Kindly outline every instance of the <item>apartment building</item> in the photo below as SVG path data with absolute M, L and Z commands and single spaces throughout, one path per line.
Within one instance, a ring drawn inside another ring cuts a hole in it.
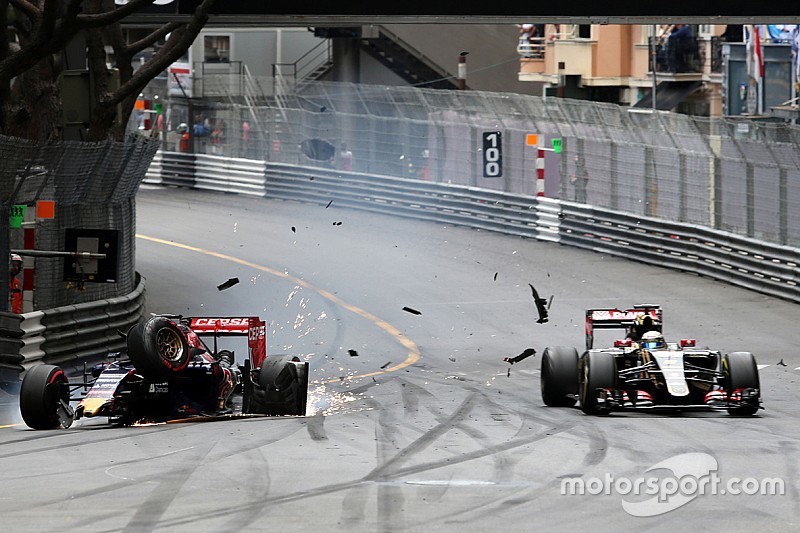
M 656 109 L 703 116 L 768 115 L 771 107 L 778 106 L 796 96 L 796 78 L 794 74 L 791 43 L 764 32 L 762 43 L 766 72 L 760 90 L 760 105 L 754 105 L 746 68 L 746 47 L 741 26 L 711 25 L 688 25 L 679 33 L 675 33 L 682 25 L 560 25 L 544 24 L 532 39 L 520 41 L 520 81 L 545 83 L 545 94 L 621 104 L 644 109 L 653 108 L 651 96 L 655 85 Z

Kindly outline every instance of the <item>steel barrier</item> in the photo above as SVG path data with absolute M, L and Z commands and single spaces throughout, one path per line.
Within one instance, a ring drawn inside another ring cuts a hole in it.
M 21 358 L 21 371 L 41 362 L 51 364 L 62 365 L 104 355 L 109 352 L 122 351 L 125 346 L 125 340 L 118 332 L 126 333 L 131 326 L 140 321 L 144 313 L 145 301 L 145 280 L 138 273 L 136 289 L 128 295 L 29 313 L 21 315 L 22 345 L 19 351 Z
M 309 202 L 326 205 L 331 201 L 338 206 L 469 227 L 574 246 L 650 264 L 672 268 L 705 276 L 766 294 L 800 303 L 800 249 L 770 243 L 694 224 L 680 223 L 571 202 L 531 196 L 523 196 L 480 188 L 280 163 L 251 162 L 250 166 L 236 159 L 204 155 L 191 162 L 185 159 L 181 173 L 188 178 L 179 185 L 191 188 L 189 177 L 200 176 L 218 185 L 214 190 L 235 193 L 253 184 L 252 173 L 258 168 L 264 168 L 264 197 Z M 249 170 L 237 176 L 225 169 L 243 166 Z M 160 162 L 163 174 L 164 161 L 173 159 L 173 154 L 163 153 Z M 148 177 L 145 182 L 158 183 L 158 176 Z M 211 188 L 201 184 L 194 188 Z M 168 185 L 162 173 L 161 182 Z

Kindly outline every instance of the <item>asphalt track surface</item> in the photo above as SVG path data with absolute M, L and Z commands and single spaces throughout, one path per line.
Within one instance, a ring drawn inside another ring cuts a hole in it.
M 69 430 L 33 431 L 20 424 L 15 398 L 6 396 L 0 431 L 0 480 L 4 531 L 464 531 L 596 530 L 601 531 L 795 531 L 800 530 L 798 388 L 800 306 L 707 279 L 548 243 L 331 207 L 171 189 L 145 189 L 138 198 L 137 268 L 146 278 L 148 311 L 192 315 L 259 315 L 268 319 L 269 351 L 291 353 L 310 361 L 312 385 L 307 416 L 183 423 L 111 428 L 102 420 L 78 421 Z M 540 357 L 545 345 L 583 346 L 582 318 L 585 307 L 627 307 L 637 302 L 663 305 L 667 338 L 697 338 L 699 346 L 754 352 L 760 365 L 765 410 L 750 418 L 729 417 L 726 413 L 621 413 L 601 418 L 585 416 L 576 408 L 546 408 L 538 390 Z M 766 486 L 766 478 L 782 479 L 784 495 L 720 494 L 737 479 L 753 478 L 746 492 Z M 549 323 L 539 325 L 528 282 L 552 302 Z M 701 495 L 693 484 L 710 468 L 723 484 Z M 625 479 L 632 483 L 656 480 L 660 493 L 625 494 Z M 587 487 L 584 495 L 562 495 L 562 482 L 579 477 Z M 503 361 L 533 347 L 538 354 L 511 366 Z M 221 292 L 216 287 L 234 276 L 241 282 Z M 684 482 L 683 493 L 672 495 L 671 481 Z M 669 469 L 647 470 L 665 461 Z

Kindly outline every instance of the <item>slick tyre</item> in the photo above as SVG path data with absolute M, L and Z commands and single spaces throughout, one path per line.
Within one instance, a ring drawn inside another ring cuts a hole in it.
M 616 366 L 613 354 L 602 352 L 587 352 L 581 357 L 580 372 L 580 381 L 579 390 L 581 410 L 588 415 L 606 415 L 610 413 L 610 408 L 598 401 L 598 389 L 615 389 L 616 377 Z
M 578 392 L 579 358 L 577 350 L 573 347 L 561 346 L 546 347 L 543 353 L 541 365 L 540 380 L 541 393 L 544 404 L 550 407 L 570 407 L 575 405 Z
M 297 415 L 303 416 L 306 412 L 308 381 L 308 363 L 300 361 L 299 357 L 287 355 L 272 355 L 265 359 L 259 371 L 258 384 L 271 396 L 278 394 L 281 400 L 282 406 L 276 414 Z
M 189 347 L 184 334 L 175 323 L 165 317 L 156 316 L 137 324 L 130 329 L 127 335 L 127 348 L 128 356 L 138 372 L 147 379 L 154 380 L 167 380 L 178 377 L 183 370 L 188 366 L 190 355 Z
M 72 418 L 65 419 L 61 400 L 69 404 L 70 394 L 68 383 L 68 379 L 61 368 L 51 365 L 42 364 L 30 368 L 26 373 L 20 389 L 20 409 L 23 420 L 31 428 L 37 430 L 53 429 L 71 426 Z
M 760 391 L 760 380 L 755 358 L 751 352 L 733 352 L 723 356 L 722 367 L 723 365 L 724 384 L 725 390 L 729 394 L 738 389 L 755 389 Z M 754 415 L 759 409 L 760 392 L 759 395 L 740 405 L 726 409 L 730 415 L 747 416 Z

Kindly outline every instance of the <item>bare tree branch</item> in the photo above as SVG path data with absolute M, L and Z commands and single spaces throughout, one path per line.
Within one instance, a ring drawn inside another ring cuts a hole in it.
M 30 2 L 26 0 L 10 0 L 10 4 L 18 11 L 24 13 L 32 22 L 36 21 L 41 20 L 42 14 L 41 10 Z
M 124 98 L 126 94 L 133 94 L 138 95 L 147 84 L 151 80 L 170 65 L 182 57 L 186 49 L 190 47 L 208 20 L 210 11 L 217 0 L 203 0 L 196 10 L 190 22 L 184 27 L 174 31 L 162 49 L 136 71 L 136 73 L 113 94 L 111 100 L 115 104 L 120 103 Z
M 186 25 L 186 23 L 176 22 L 170 22 L 145 37 L 126 46 L 128 52 L 132 56 L 144 49 L 154 44 L 170 33 Z

